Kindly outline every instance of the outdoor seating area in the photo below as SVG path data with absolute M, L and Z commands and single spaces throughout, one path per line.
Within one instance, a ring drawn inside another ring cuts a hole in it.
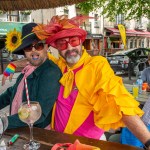
M 0 0 L 0 150 L 150 150 L 150 17 L 149 0 L 143 3 L 139 0 L 130 2 L 126 1 L 100 0 L 42 0 Z

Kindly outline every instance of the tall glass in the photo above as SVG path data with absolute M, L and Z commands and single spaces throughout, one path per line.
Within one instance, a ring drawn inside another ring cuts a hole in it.
M 135 84 L 134 84 L 132 88 L 133 94 L 133 95 L 135 99 L 138 98 L 139 90 L 139 86 Z
M 30 141 L 23 146 L 24 149 L 27 150 L 36 150 L 40 147 L 40 143 L 34 140 L 33 137 L 33 125 L 41 116 L 42 110 L 41 112 L 41 107 L 39 103 L 39 102 L 34 101 L 30 101 L 30 105 L 28 105 L 28 102 L 26 102 L 22 103 L 18 111 L 18 113 L 20 120 L 21 120 L 29 125 L 30 131 Z
M 8 119 L 6 113 L 5 113 L 2 111 L 0 111 L 0 142 L 1 140 L 0 144 L 0 148 L 4 146 L 5 148 L 5 145 L 4 141 L 1 141 L 2 139 L 3 134 L 6 129 L 7 129 L 8 125 Z

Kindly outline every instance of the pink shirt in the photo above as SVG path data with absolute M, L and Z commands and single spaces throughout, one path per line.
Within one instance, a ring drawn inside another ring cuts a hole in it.
M 61 86 L 57 101 L 56 102 L 55 120 L 55 130 L 60 132 L 64 132 L 64 130 L 67 124 L 70 114 L 71 111 L 75 101 L 78 93 L 78 89 L 74 88 L 73 89 L 71 93 L 67 99 L 63 98 L 63 94 L 64 88 L 65 87 Z M 95 127 L 94 120 L 93 112 L 92 111 L 85 121 L 74 133 L 76 135 L 83 136 L 96 139 L 100 139 L 101 135 L 105 132 L 104 131 L 96 126 Z M 82 68 L 82 66 L 74 70 L 73 69 L 75 75 L 76 73 L 76 72 Z M 75 83 L 73 84 L 75 85 Z M 73 86 L 75 87 L 77 86 Z

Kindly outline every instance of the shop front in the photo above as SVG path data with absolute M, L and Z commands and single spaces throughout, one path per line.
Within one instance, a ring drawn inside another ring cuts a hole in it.
M 84 41 L 83 45 L 86 49 L 89 54 L 93 56 L 98 55 L 99 55 L 102 48 L 103 42 L 103 35 L 101 34 L 88 34 L 85 41 Z
M 150 32 L 146 31 L 138 30 L 127 30 L 126 28 L 126 37 L 127 45 L 127 49 L 142 47 L 145 48 L 150 48 Z M 120 50 L 124 50 L 124 46 L 123 46 L 119 30 L 116 28 L 105 28 L 104 46 L 105 52 L 105 53 L 110 54 Z M 109 42 L 108 44 L 108 40 L 109 38 Z

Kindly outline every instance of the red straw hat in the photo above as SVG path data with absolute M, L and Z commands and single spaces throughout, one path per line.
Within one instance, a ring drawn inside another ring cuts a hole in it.
M 55 47 L 55 41 L 58 39 L 64 38 L 65 37 L 78 36 L 80 37 L 82 42 L 84 42 L 85 38 L 86 38 L 87 32 L 79 27 L 79 25 L 85 21 L 88 17 L 83 16 L 79 16 L 69 19 L 65 16 L 64 15 L 62 16 L 56 16 L 52 17 L 51 21 L 46 25 L 39 25 L 34 28 L 33 31 L 38 37 L 40 40 L 46 39 L 46 43 L 54 47 Z

